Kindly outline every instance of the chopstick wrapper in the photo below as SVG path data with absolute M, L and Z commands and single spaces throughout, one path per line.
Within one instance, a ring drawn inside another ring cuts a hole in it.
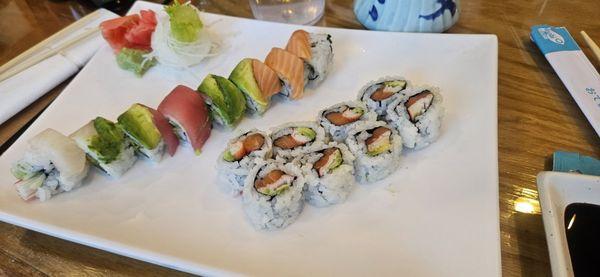
M 553 155 L 553 171 L 566 172 L 573 172 L 588 175 L 600 176 L 600 160 L 592 157 L 581 155 L 579 153 L 559 151 L 555 151 Z
M 531 38 L 538 46 L 576 102 L 598 135 L 600 137 L 600 75 L 568 32 L 566 28 L 562 27 L 554 27 L 546 25 L 538 25 L 532 27 L 531 34 Z
M 58 54 L 52 56 L 38 63 L 7 79 L 0 83 L 0 124 L 1 124 L 74 74 L 89 61 L 89 60 L 100 47 L 105 44 L 101 35 L 100 30 L 92 35 L 63 50 Z M 56 41 L 51 45 L 47 45 L 50 49 L 60 46 L 61 42 L 66 41 L 76 36 L 89 28 L 97 28 L 102 21 L 119 16 L 107 10 L 102 9 L 99 16 L 85 25 L 71 33 Z

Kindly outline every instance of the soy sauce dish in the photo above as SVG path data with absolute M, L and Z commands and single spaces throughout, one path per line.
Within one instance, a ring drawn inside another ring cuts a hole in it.
M 600 276 L 600 251 L 600 176 L 592 176 L 572 173 L 542 172 L 537 176 L 537 183 L 552 270 L 553 276 Z

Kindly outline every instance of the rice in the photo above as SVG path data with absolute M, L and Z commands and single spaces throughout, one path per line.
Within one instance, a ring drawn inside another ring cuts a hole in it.
M 217 163 L 217 183 L 234 195 L 239 195 L 243 190 L 245 178 L 254 167 L 259 160 L 265 160 L 271 158 L 272 150 L 272 142 L 269 135 L 257 129 L 252 129 L 235 137 L 228 142 L 228 146 L 252 134 L 259 134 L 263 136 L 265 140 L 261 148 L 250 153 L 240 160 L 231 162 L 224 160 L 225 150 L 220 154 Z
M 304 192 L 305 199 L 309 204 L 320 207 L 341 203 L 345 201 L 355 185 L 353 162 L 355 158 L 344 143 L 332 142 L 316 149 L 295 160 L 300 165 L 305 177 L 306 184 Z M 323 149 L 336 148 L 340 150 L 343 159 L 342 164 L 335 168 L 321 177 L 314 167 L 315 163 L 324 156 Z
M 295 221 L 300 214 L 304 206 L 303 195 L 304 184 L 305 185 L 301 170 L 295 165 L 291 163 L 284 164 L 273 160 L 262 160 L 257 162 L 256 166 L 252 169 L 246 178 L 242 196 L 242 200 L 243 208 L 249 220 L 254 227 L 258 229 L 267 230 L 281 229 L 286 227 Z M 267 196 L 260 193 L 255 189 L 255 180 L 262 177 L 269 172 L 276 169 L 281 170 L 287 174 L 293 176 L 294 180 L 289 188 L 275 196 Z
M 352 129 L 348 134 L 346 141 L 346 145 L 356 158 L 354 165 L 357 181 L 362 184 L 370 183 L 378 181 L 392 174 L 398 167 L 400 162 L 402 149 L 402 139 L 392 127 L 381 121 L 374 122 L 364 122 Z M 369 131 L 379 127 L 385 127 L 391 130 L 391 135 L 390 140 L 391 146 L 389 151 L 380 154 L 376 156 L 369 156 L 367 153 L 367 147 L 365 142 L 370 136 Z
M 403 77 L 397 76 L 387 76 L 368 83 L 360 89 L 358 96 L 358 100 L 363 102 L 369 110 L 376 112 L 380 116 L 384 116 L 387 111 L 387 106 L 396 99 L 401 96 L 403 91 L 412 87 L 411 82 Z M 376 101 L 371 99 L 371 95 L 384 84 L 383 83 L 390 81 L 402 81 L 406 82 L 406 88 L 398 92 L 393 96 L 388 98 L 381 101 Z
M 442 105 L 443 98 L 439 92 L 439 87 L 424 86 L 408 90 L 405 95 L 396 99 L 389 105 L 386 117 L 386 121 L 396 128 L 403 140 L 404 146 L 408 148 L 421 149 L 429 145 L 439 137 L 441 125 L 445 111 Z M 405 104 L 409 97 L 410 97 L 426 90 L 432 92 L 434 96 L 431 105 L 424 114 L 416 117 L 416 123 L 411 122 Z
M 377 115 L 374 111 L 369 111 L 364 103 L 359 101 L 346 101 L 334 105 L 320 111 L 318 115 L 318 121 L 331 136 L 334 141 L 343 142 L 347 136 L 348 131 L 352 128 L 358 124 L 362 122 L 371 122 L 377 120 Z M 350 123 L 344 125 L 338 126 L 330 122 L 326 117 L 327 114 L 333 112 L 338 112 L 342 111 L 344 107 L 353 108 L 360 108 L 364 110 L 364 113 L 357 121 Z

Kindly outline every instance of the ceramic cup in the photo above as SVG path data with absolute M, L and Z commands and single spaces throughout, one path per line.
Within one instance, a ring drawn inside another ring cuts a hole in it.
M 459 17 L 460 0 L 354 0 L 354 12 L 357 18 L 366 28 L 376 30 L 408 32 L 442 32 L 446 30 L 456 23 Z

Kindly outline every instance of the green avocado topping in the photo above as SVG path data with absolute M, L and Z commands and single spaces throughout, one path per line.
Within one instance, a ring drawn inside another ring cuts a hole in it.
M 122 48 L 120 52 L 116 55 L 117 63 L 122 69 L 131 71 L 135 73 L 140 78 L 146 71 L 157 63 L 156 58 L 149 58 L 144 56 L 150 52 L 141 50 L 126 48 Z
M 209 74 L 203 81 L 198 88 L 199 92 L 207 96 L 211 100 L 207 102 L 210 106 L 211 112 L 211 117 L 220 121 L 224 125 L 230 127 L 234 126 L 243 116 L 246 108 L 244 95 L 242 93 L 232 82 L 225 78 L 220 76 Z
M 230 74 L 229 78 L 251 101 L 256 104 L 254 107 L 259 114 L 263 114 L 267 109 L 269 104 L 269 100 L 264 97 L 255 79 L 253 70 L 252 59 L 245 58 L 241 61 Z
M 134 138 L 133 142 L 146 149 L 155 149 L 159 144 L 162 138 L 160 131 L 157 128 L 154 123 L 152 113 L 145 107 L 139 104 L 134 104 L 125 112 L 118 117 L 118 123 L 128 135 Z
M 121 152 L 122 147 L 125 140 L 123 131 L 114 123 L 101 117 L 97 117 L 93 122 L 97 134 L 91 138 L 88 144 L 88 148 L 96 152 L 100 161 L 107 164 L 110 163 L 118 158 Z
M 196 9 L 189 4 L 180 4 L 179 1 L 173 1 L 173 4 L 165 7 L 166 12 L 170 18 L 170 28 L 172 37 L 181 42 L 195 42 L 198 38 L 199 32 L 202 28 L 203 24 L 198 14 Z

